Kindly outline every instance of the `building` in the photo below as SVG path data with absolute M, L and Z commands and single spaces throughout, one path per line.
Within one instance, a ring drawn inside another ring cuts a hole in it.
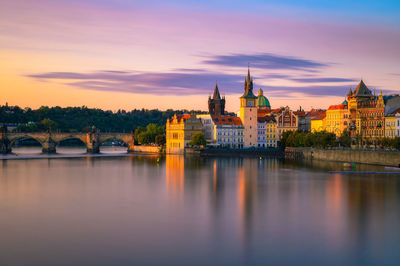
M 331 105 L 326 112 L 325 125 L 325 131 L 330 132 L 328 133 L 333 133 L 337 136 L 340 136 L 343 132 L 344 130 L 348 128 L 348 124 L 349 116 L 347 103 L 345 100 L 342 104 L 336 105 Z
M 266 121 L 266 147 L 277 147 L 279 139 L 277 129 L 277 122 L 274 115 L 270 115 L 265 117 Z
M 396 137 L 400 137 L 400 107 L 389 114 L 385 117 L 385 137 L 393 138 Z
M 266 147 L 266 117 L 264 116 L 259 116 L 257 119 L 257 147 Z
M 243 148 L 244 140 L 244 127 L 240 118 L 231 116 L 213 116 L 214 128 L 214 136 L 215 142 L 218 146 L 232 148 Z
M 302 131 L 309 132 L 313 132 L 311 128 L 311 120 L 315 117 L 319 117 L 322 113 L 325 117 L 325 114 L 326 110 L 320 109 L 311 109 L 310 111 L 306 112 L 306 114 L 304 118 L 304 130 Z
M 349 122 L 349 129 L 353 137 L 360 136 L 364 141 L 369 140 L 375 140 L 384 136 L 384 120 L 385 104 L 381 91 L 378 97 L 373 95 L 371 90 L 366 86 L 362 80 L 361 80 L 354 92 L 350 89 L 347 97 Z
M 209 114 L 212 116 L 221 116 L 225 114 L 225 97 L 221 98 L 218 87 L 218 85 L 216 84 L 212 98 L 211 95 L 208 100 L 208 102 Z
M 324 131 L 326 126 L 325 127 L 325 123 L 326 113 L 324 112 L 320 114 L 311 118 L 311 131 L 312 133 Z
M 196 115 L 197 118 L 200 119 L 202 126 L 203 133 L 205 137 L 208 144 L 213 144 L 215 143 L 214 132 L 214 127 L 215 125 L 213 120 L 210 114 L 199 114 L 201 115 Z
M 277 128 L 278 134 L 279 140 L 284 132 L 289 131 L 297 131 L 298 129 L 298 117 L 295 113 L 295 112 L 291 110 L 288 106 L 285 107 L 280 109 L 280 110 L 277 114 Z
M 245 80 L 244 86 L 245 92 L 240 98 L 240 118 L 244 127 L 244 141 L 243 146 L 247 148 L 248 147 L 257 147 L 257 108 L 256 104 L 257 98 L 253 93 L 253 81 L 250 75 L 250 70 L 248 70 L 248 74 Z
M 166 153 L 174 153 L 183 154 L 185 147 L 187 147 L 191 139 L 194 134 L 202 132 L 202 127 L 201 120 L 190 114 L 178 115 L 175 114 L 171 119 L 167 119 L 166 130 Z
M 294 111 L 294 113 L 297 117 L 297 130 L 305 132 L 308 132 L 309 130 L 307 126 L 306 116 L 306 112 L 301 107 L 296 111 Z

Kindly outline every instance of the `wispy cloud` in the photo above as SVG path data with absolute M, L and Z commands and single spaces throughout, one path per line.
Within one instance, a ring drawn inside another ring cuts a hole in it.
M 340 82 L 356 82 L 356 80 L 354 79 L 342 78 L 329 77 L 325 78 L 291 78 L 290 80 L 302 83 L 330 83 L 335 82 L 333 83 Z
M 249 62 L 252 68 L 274 69 L 277 70 L 296 70 L 311 71 L 313 72 L 326 67 L 330 65 L 328 64 L 306 59 L 296 58 L 297 57 L 286 56 L 269 53 L 260 53 L 256 54 L 239 54 L 221 55 L 217 55 L 207 59 L 203 60 L 202 63 L 206 64 L 222 66 L 235 67 L 245 67 Z
M 156 95 L 183 95 L 208 94 L 212 92 L 215 81 L 217 80 L 222 93 L 227 94 L 239 94 L 243 92 L 243 76 L 223 73 L 213 73 L 202 70 L 191 69 L 190 71 L 177 71 L 172 73 L 152 72 L 101 71 L 90 73 L 60 72 L 52 72 L 28 75 L 30 77 L 44 81 L 61 82 L 64 84 L 80 89 L 104 91 L 112 91 Z M 344 96 L 351 84 L 341 84 L 343 85 L 321 86 L 261 86 L 264 90 L 266 95 L 277 96 L 290 93 L 301 93 L 305 95 L 322 96 Z

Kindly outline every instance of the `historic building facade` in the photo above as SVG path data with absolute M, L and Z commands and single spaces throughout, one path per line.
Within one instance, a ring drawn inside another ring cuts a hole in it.
M 240 98 L 240 118 L 243 124 L 244 128 L 244 140 L 243 147 L 257 147 L 257 105 L 256 107 L 257 97 L 253 93 L 253 81 L 250 75 L 250 70 L 248 70 L 248 74 L 245 80 L 244 86 L 245 92 Z
M 377 96 L 373 95 L 370 89 L 369 90 L 362 80 L 361 80 L 354 92 L 350 90 L 347 97 L 349 122 L 349 128 L 353 137 L 357 135 L 361 136 L 365 140 L 374 140 L 384 136 L 384 116 L 385 106 L 382 94 L 382 92 Z
M 325 125 L 326 113 L 324 112 L 320 114 L 311 118 L 311 132 L 313 133 L 317 132 L 324 131 L 326 126 Z
M 231 116 L 213 116 L 214 126 L 214 136 L 215 142 L 218 146 L 232 148 L 243 148 L 244 140 L 244 127 L 240 118 Z
M 330 106 L 326 112 L 326 118 L 324 130 L 330 133 L 334 133 L 336 136 L 340 136 L 343 132 L 348 126 L 349 115 L 348 112 L 347 103 L 346 101 L 342 103 L 342 104 Z
M 385 137 L 393 138 L 396 137 L 400 137 L 400 108 L 399 108 L 388 114 L 387 115 L 385 118 Z
M 191 114 L 177 115 L 175 114 L 171 119 L 167 119 L 166 130 L 166 153 L 176 153 L 180 154 L 184 153 L 184 150 L 187 146 L 193 135 L 197 133 L 202 132 L 202 125 L 200 119 L 196 118 L 196 116 Z
M 287 105 L 286 107 L 282 108 L 277 114 L 277 128 L 279 140 L 281 137 L 283 132 L 290 131 L 297 131 L 298 129 L 298 117 L 295 113 L 295 112 L 291 110 Z

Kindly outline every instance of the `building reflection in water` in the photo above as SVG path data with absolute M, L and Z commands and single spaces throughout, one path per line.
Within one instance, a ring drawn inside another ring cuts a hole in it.
M 183 194 L 184 190 L 185 168 L 185 158 L 184 156 L 176 155 L 167 155 L 166 158 L 166 183 L 167 191 L 170 192 L 175 195 L 182 194 Z

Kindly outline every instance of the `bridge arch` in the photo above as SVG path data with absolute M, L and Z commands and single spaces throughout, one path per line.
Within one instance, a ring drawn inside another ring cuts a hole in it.
M 28 135 L 22 135 L 11 139 L 9 145 L 9 152 L 20 153 L 38 153 L 42 152 L 44 146 L 40 139 L 35 138 L 26 134 Z M 33 144 L 31 141 L 30 145 L 25 142 L 21 146 L 17 145 L 15 145 L 19 142 L 27 141 L 28 140 L 32 141 L 37 145 L 31 145 Z

